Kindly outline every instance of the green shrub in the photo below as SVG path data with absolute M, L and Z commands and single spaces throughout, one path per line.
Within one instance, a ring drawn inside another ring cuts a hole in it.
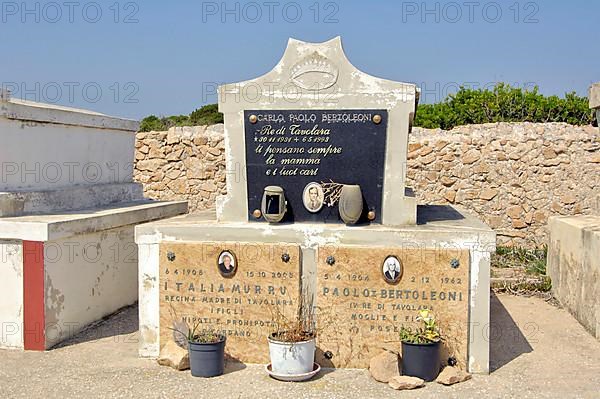
M 150 115 L 142 120 L 140 126 L 140 131 L 144 132 L 155 131 L 161 131 L 165 130 L 165 125 L 161 119 L 154 115 Z
M 166 129 L 177 126 L 191 126 L 190 120 L 189 116 L 185 115 L 178 115 L 174 116 L 170 116 L 163 119 Z
M 218 111 L 218 104 L 211 104 L 202 107 L 192 112 L 189 117 L 190 121 L 193 125 L 210 125 L 219 123 L 223 123 L 223 114 Z
M 575 125 L 597 124 L 594 113 L 589 109 L 587 97 L 581 97 L 574 93 L 567 93 L 563 99 L 556 96 L 545 96 L 539 93 L 537 86 L 532 90 L 527 90 L 516 88 L 504 83 L 499 83 L 492 90 L 460 88 L 458 92 L 450 95 L 440 103 L 419 105 L 413 125 L 426 128 L 441 128 L 445 130 L 461 125 L 501 122 L 563 122 Z M 223 122 L 223 114 L 219 112 L 217 104 L 209 104 L 193 111 L 189 116 L 183 115 L 159 118 L 153 115 L 143 119 L 139 131 L 164 130 L 174 126 L 184 126 L 209 125 Z
M 532 90 L 524 90 L 520 88 L 515 88 L 507 84 L 499 83 L 491 90 L 460 88 L 458 92 L 450 95 L 441 103 L 419 105 L 413 125 L 426 128 L 441 128 L 447 130 L 460 125 L 476 124 L 500 122 L 563 122 L 575 125 L 585 125 L 597 123 L 594 113 L 589 109 L 587 97 L 581 97 L 574 93 L 567 93 L 563 99 L 556 96 L 545 96 L 539 93 L 537 86 Z
M 140 128 L 140 132 L 157 131 L 163 131 L 176 126 L 186 126 L 209 125 L 219 123 L 223 123 L 223 114 L 219 112 L 217 104 L 211 104 L 202 107 L 194 111 L 189 115 L 178 115 L 160 118 L 152 114 L 141 121 Z

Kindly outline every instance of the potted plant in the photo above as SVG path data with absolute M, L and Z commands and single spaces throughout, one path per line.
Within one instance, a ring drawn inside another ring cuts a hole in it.
M 312 306 L 306 307 L 301 306 L 298 317 L 292 320 L 286 317 L 278 309 L 273 321 L 274 331 L 268 336 L 269 350 L 271 363 L 270 368 L 272 375 L 287 376 L 300 376 L 304 375 L 308 378 L 312 377 L 315 367 L 314 361 L 316 345 L 315 342 L 316 336 L 314 311 Z
M 175 325 L 174 332 L 174 336 L 179 335 L 178 340 L 176 336 L 176 341 L 181 341 L 184 337 L 186 342 L 180 342 L 187 345 L 189 356 L 191 374 L 195 377 L 212 377 L 222 375 L 224 371 L 224 353 L 226 338 L 224 335 L 211 330 L 205 330 L 199 331 L 200 322 L 194 324 L 191 329 L 187 324 L 182 322 L 180 326 Z
M 428 310 L 421 310 L 417 319 L 423 326 L 414 329 L 402 326 L 400 333 L 400 337 L 402 344 L 402 365 L 403 375 L 413 376 L 418 377 L 426 381 L 432 381 L 437 378 L 440 370 L 440 343 L 442 339 L 434 315 Z

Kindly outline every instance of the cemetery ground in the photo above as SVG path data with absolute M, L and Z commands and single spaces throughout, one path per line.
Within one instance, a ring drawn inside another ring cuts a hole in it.
M 510 295 L 506 293 L 491 293 L 491 372 L 489 376 L 475 374 L 471 380 L 448 387 L 433 382 L 415 391 L 394 391 L 385 384 L 375 382 L 366 370 L 325 370 L 312 381 L 301 383 L 286 383 L 273 380 L 266 375 L 262 366 L 228 363 L 224 375 L 211 379 L 193 378 L 188 371 L 178 371 L 160 366 L 153 360 L 137 358 L 138 338 L 137 306 L 126 308 L 52 350 L 45 352 L 0 351 L 0 398 L 106 397 L 209 398 L 389 398 L 398 397 L 433 398 L 443 397 L 538 398 L 542 397 L 583 398 L 597 398 L 600 391 L 600 344 L 565 310 L 539 296 Z

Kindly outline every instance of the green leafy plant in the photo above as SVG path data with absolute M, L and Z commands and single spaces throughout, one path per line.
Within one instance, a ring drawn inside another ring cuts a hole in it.
M 417 109 L 414 125 L 426 128 L 438 128 L 449 130 L 456 126 L 463 125 L 503 122 L 561 122 L 577 125 L 597 124 L 594 113 L 588 108 L 588 98 L 579 96 L 575 92 L 565 94 L 564 99 L 557 96 L 545 96 L 539 93 L 537 86 L 530 90 L 513 87 L 509 84 L 499 83 L 492 89 L 471 89 L 462 87 L 454 94 L 449 95 L 444 101 L 436 104 L 421 104 Z
M 223 114 L 218 111 L 218 104 L 209 104 L 198 109 L 192 112 L 189 117 L 190 123 L 195 126 L 200 125 L 210 125 L 220 123 L 224 123 Z
M 473 89 L 462 87 L 455 93 L 450 95 L 440 103 L 432 104 L 419 104 L 413 125 L 425 128 L 440 128 L 446 130 L 462 125 L 504 122 L 561 122 L 577 125 L 597 124 L 595 113 L 588 108 L 588 98 L 580 96 L 573 92 L 565 94 L 564 99 L 557 96 L 545 96 L 540 94 L 537 86 L 530 90 L 519 88 L 503 83 L 499 83 L 491 89 Z M 189 115 L 179 115 L 164 117 L 158 117 L 152 114 L 142 120 L 140 128 L 141 132 L 154 131 L 163 131 L 175 126 L 185 126 L 208 125 L 219 123 L 223 123 L 223 114 L 219 112 L 217 104 L 208 104 L 194 111 Z
M 162 131 L 166 128 L 164 123 L 161 119 L 154 115 L 150 115 L 142 120 L 139 128 L 141 132 L 158 131 Z
M 181 126 L 190 126 L 191 124 L 190 119 L 188 115 L 174 115 L 162 119 L 165 126 L 167 129 L 172 127 Z
M 190 115 L 176 115 L 165 117 L 158 117 L 155 115 L 151 115 L 145 118 L 141 121 L 140 128 L 140 132 L 159 131 L 165 131 L 172 127 L 187 126 L 212 125 L 212 124 L 223 123 L 223 114 L 218 111 L 218 104 L 209 104 L 193 111 Z
M 425 344 L 438 342 L 442 340 L 434 315 L 429 310 L 425 309 L 420 311 L 416 321 L 422 321 L 422 326 L 415 329 L 408 327 L 402 326 L 400 330 L 400 338 L 402 342 L 416 344 Z

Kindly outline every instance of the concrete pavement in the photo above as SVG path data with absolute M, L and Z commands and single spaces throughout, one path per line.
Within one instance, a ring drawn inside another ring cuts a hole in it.
M 449 387 L 431 383 L 424 388 L 413 391 L 395 391 L 371 379 L 366 370 L 327 370 L 315 379 L 304 383 L 283 383 L 270 379 L 259 365 L 228 364 L 225 375 L 208 380 L 191 377 L 189 371 L 179 372 L 157 365 L 155 361 L 137 358 L 137 307 L 128 308 L 92 329 L 88 330 L 64 345 L 48 352 L 0 351 L 0 398 L 110 397 L 187 398 L 374 398 L 538 398 L 600 398 L 600 343 L 587 333 L 568 312 L 553 306 L 541 299 L 492 294 L 491 355 L 492 373 L 488 376 L 475 376 L 472 380 Z

